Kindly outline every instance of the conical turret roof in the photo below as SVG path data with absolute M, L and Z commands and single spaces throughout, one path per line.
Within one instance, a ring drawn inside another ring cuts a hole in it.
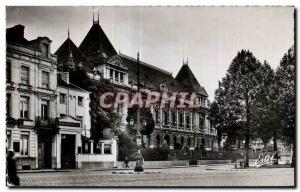
M 117 53 L 113 46 L 107 37 L 103 30 L 99 24 L 100 23 L 94 22 L 93 25 L 80 45 L 79 48 L 83 53 L 89 61 L 95 60 L 99 58 L 109 58 L 115 55 L 117 55 Z
M 207 97 L 208 95 L 205 90 L 199 83 L 196 78 L 187 64 L 184 64 L 181 68 L 177 75 L 175 79 L 187 90 L 195 92 Z
M 77 67 L 79 63 L 82 63 L 82 65 L 88 68 L 89 68 L 88 61 L 84 55 L 77 47 L 70 38 L 67 38 L 64 42 L 58 49 L 55 53 L 57 56 L 57 60 L 59 65 L 63 66 L 68 64 L 70 57 L 71 55 L 72 57 L 73 61 Z

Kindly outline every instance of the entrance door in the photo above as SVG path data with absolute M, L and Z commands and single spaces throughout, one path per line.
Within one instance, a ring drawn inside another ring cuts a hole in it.
M 75 135 L 71 135 L 63 134 L 61 138 L 61 165 L 62 169 L 74 169 L 75 167 L 75 144 L 76 146 L 75 139 Z
M 45 139 L 43 140 L 39 139 L 38 146 L 38 167 L 41 169 L 51 169 L 51 151 L 51 140 L 47 140 Z

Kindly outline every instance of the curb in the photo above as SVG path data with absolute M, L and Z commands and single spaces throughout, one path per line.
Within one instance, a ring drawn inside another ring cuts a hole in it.
M 66 170 L 60 169 L 56 169 L 38 170 L 20 170 L 16 172 L 20 173 L 45 173 L 60 172 L 64 172 L 81 171 L 121 171 L 132 170 L 135 168 L 115 168 L 111 169 L 70 169 Z M 179 168 L 184 168 L 195 167 L 212 166 L 219 166 L 230 165 L 234 165 L 230 163 L 231 164 L 206 164 L 198 165 L 180 166 L 162 167 L 144 168 L 147 169 L 162 169 Z

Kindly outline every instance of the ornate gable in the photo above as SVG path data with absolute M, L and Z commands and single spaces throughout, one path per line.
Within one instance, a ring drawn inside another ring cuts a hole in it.
M 128 69 L 127 67 L 124 63 L 119 55 L 115 55 L 115 56 L 109 58 L 107 62 L 108 63 L 112 65 L 126 69 Z

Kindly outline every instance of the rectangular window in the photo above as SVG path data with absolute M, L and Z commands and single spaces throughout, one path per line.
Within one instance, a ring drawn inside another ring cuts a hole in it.
M 179 114 L 179 126 L 182 127 L 183 125 L 183 114 Z
M 21 83 L 24 84 L 29 84 L 29 67 L 21 66 Z
M 172 114 L 172 123 L 175 127 L 176 123 L 176 113 L 174 111 Z
M 94 153 L 99 153 L 97 154 L 101 153 L 101 149 L 102 143 L 98 142 L 99 143 L 94 143 Z
M 48 44 L 44 43 L 43 44 L 43 52 L 41 52 L 45 55 L 44 56 L 48 57 L 49 53 L 49 48 Z
M 84 153 L 89 153 L 89 144 L 90 143 L 86 142 L 84 144 Z
M 123 83 L 124 81 L 124 77 L 123 73 L 120 73 L 120 82 Z
M 60 100 L 60 104 L 65 104 L 66 102 L 66 94 L 60 93 L 59 96 Z
M 29 147 L 29 133 L 24 132 L 22 133 L 21 133 L 20 148 L 20 155 L 28 155 L 29 153 L 29 149 L 28 151 Z
M 20 143 L 18 141 L 14 141 L 13 144 L 13 148 L 14 152 L 15 152 L 19 153 L 20 151 Z
M 166 111 L 164 111 L 164 124 L 167 125 L 168 123 L 168 112 Z
M 111 154 L 111 144 L 104 144 L 104 154 Z
M 83 97 L 80 97 L 79 95 L 78 100 L 78 106 L 83 106 Z
M 199 126 L 200 130 L 203 130 L 204 128 L 204 121 L 202 117 L 200 117 L 199 120 Z
M 49 114 L 48 105 L 48 101 L 42 100 L 41 107 L 41 115 L 42 119 L 48 119 L 48 112 Z
M 42 73 L 42 87 L 45 88 L 49 88 L 49 73 L 44 71 Z
M 7 149 L 11 149 L 11 131 L 6 131 L 7 139 Z
M 115 71 L 115 81 L 118 82 L 119 82 L 119 72 Z
M 155 110 L 155 121 L 158 125 L 159 121 L 159 111 L 157 110 Z
M 20 97 L 20 107 L 19 105 L 20 109 L 20 117 L 23 118 L 28 118 L 28 108 L 29 98 L 27 97 Z
M 113 71 L 114 70 L 110 69 L 110 80 L 113 81 Z
M 188 128 L 190 125 L 190 117 L 188 116 L 186 116 L 186 124 Z
M 11 82 L 11 70 L 12 72 L 11 65 L 11 61 L 7 61 L 6 64 L 6 80 L 7 82 Z

